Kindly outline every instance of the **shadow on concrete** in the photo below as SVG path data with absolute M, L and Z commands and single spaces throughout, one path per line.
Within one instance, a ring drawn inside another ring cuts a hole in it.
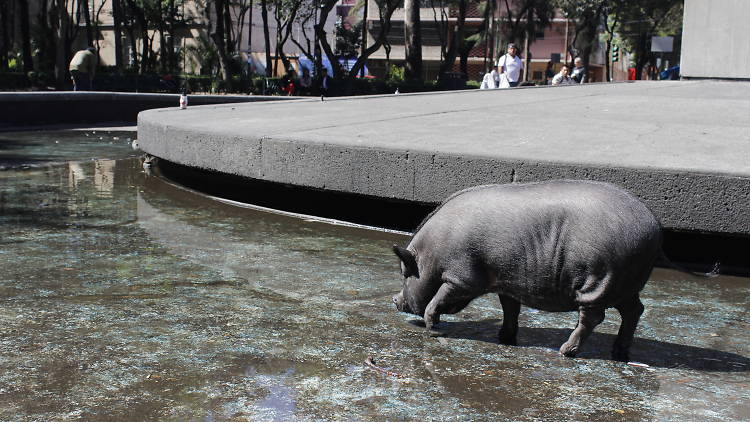
M 733 353 L 712 349 L 636 337 L 631 350 L 631 360 L 661 368 L 682 368 L 700 371 L 719 372 L 743 372 L 750 371 L 750 358 Z M 462 321 L 454 322 L 444 321 L 439 324 L 436 337 L 472 340 L 498 344 L 497 334 L 502 321 L 497 318 L 475 321 Z M 557 350 L 566 340 L 573 329 L 555 328 L 536 328 L 523 326 L 519 328 L 518 348 L 539 347 Z M 616 335 L 594 332 L 589 338 L 577 358 L 582 359 L 599 359 L 610 360 L 610 351 Z M 424 326 L 423 320 L 411 320 L 411 324 Z

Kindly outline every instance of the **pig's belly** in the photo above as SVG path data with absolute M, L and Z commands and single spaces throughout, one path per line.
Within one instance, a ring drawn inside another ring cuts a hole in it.
M 550 312 L 565 312 L 578 310 L 579 305 L 576 301 L 575 293 L 567 291 L 541 287 L 531 291 L 521 288 L 506 285 L 498 290 L 498 294 L 511 297 L 518 301 L 524 306 Z

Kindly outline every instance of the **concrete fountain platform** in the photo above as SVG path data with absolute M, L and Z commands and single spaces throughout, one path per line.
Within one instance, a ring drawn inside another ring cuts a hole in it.
M 563 178 L 581 178 L 608 181 L 627 188 L 645 200 L 668 229 L 750 235 L 750 162 L 750 83 L 707 81 L 667 81 L 434 93 L 303 100 L 265 103 L 233 104 L 151 110 L 138 114 L 138 139 L 144 152 L 179 164 L 256 179 L 321 189 L 436 204 L 455 191 L 476 184 L 518 182 Z

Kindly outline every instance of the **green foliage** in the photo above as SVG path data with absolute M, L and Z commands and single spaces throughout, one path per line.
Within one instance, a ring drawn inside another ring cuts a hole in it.
M 213 75 L 218 74 L 219 58 L 219 54 L 216 47 L 205 34 L 200 34 L 195 45 L 186 46 L 186 58 L 189 63 L 188 68 L 194 69 L 200 67 L 202 74 Z
M 500 26 L 504 39 L 510 42 L 518 43 L 528 37 L 530 42 L 534 42 L 536 33 L 550 26 L 554 13 L 555 3 L 550 0 L 496 0 L 498 8 L 507 14 L 507 19 L 500 21 Z
M 16 57 L 10 57 L 8 61 L 8 70 L 15 72 L 21 71 L 22 69 L 22 61 L 17 59 Z
M 388 69 L 386 76 L 386 80 L 390 83 L 402 83 L 405 79 L 405 68 L 401 66 L 394 65 L 392 64 Z
M 335 54 L 345 57 L 353 57 L 357 56 L 361 47 L 362 37 L 362 27 L 363 21 L 361 21 L 350 27 L 346 24 L 342 23 L 337 23 L 335 31 L 336 40 L 335 49 Z

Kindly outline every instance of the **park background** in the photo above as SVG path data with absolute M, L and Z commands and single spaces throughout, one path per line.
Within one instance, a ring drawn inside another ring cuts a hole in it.
M 336 82 L 335 95 L 347 95 L 455 89 L 478 87 L 482 76 L 510 42 L 516 43 L 525 62 L 524 84 L 546 84 L 544 69 L 551 60 L 554 72 L 577 56 L 583 58 L 592 82 L 633 79 L 657 79 L 659 72 L 680 63 L 684 1 L 678 0 L 248 0 L 5 0 L 0 7 L 0 90 L 68 90 L 72 87 L 67 70 L 70 59 L 76 51 L 92 45 L 98 49 L 99 65 L 93 89 L 106 91 L 177 92 L 184 87 L 192 92 L 266 94 L 278 94 L 278 79 L 291 68 L 299 72 L 307 66 L 315 76 L 325 67 Z M 674 37 L 672 52 L 652 52 L 652 37 Z

